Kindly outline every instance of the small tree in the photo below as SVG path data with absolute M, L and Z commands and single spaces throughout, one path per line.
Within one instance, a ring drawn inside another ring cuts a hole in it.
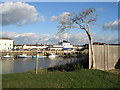
M 93 47 L 92 37 L 90 33 L 90 25 L 95 23 L 97 19 L 97 15 L 93 12 L 95 12 L 95 9 L 94 8 L 91 8 L 83 10 L 81 12 L 77 14 L 73 13 L 66 13 L 66 15 L 63 15 L 65 16 L 59 18 L 58 22 L 59 24 L 58 29 L 59 27 L 59 32 L 57 33 L 62 33 L 63 32 L 67 29 L 76 28 L 81 29 L 85 31 L 88 37 L 90 46 L 91 60 L 91 68 L 94 68 L 95 66 L 94 52 Z

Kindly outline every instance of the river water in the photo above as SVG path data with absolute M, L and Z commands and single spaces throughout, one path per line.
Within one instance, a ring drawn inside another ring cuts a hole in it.
M 1 59 L 0 62 L 1 63 L 2 61 L 2 74 L 15 73 L 19 73 L 35 69 L 36 58 L 15 58 L 17 59 L 11 58 L 3 58 L 5 59 Z M 48 58 L 39 58 L 38 63 L 39 61 L 38 66 L 39 69 L 46 68 L 56 65 L 66 64 L 67 63 L 71 63 L 80 59 L 76 58 L 61 58 L 57 57 L 59 58 L 50 58 L 52 59 Z

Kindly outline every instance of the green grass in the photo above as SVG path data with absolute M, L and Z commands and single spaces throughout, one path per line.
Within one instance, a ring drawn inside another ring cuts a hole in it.
M 3 88 L 118 88 L 118 87 L 120 88 L 119 84 L 120 78 L 118 75 L 119 74 L 115 74 L 108 72 L 106 72 L 98 70 L 86 69 L 82 69 L 69 72 L 53 71 L 55 72 L 49 71 L 46 69 L 42 69 L 44 70 L 39 70 L 39 73 L 37 74 L 36 75 L 34 70 L 27 72 L 23 73 L 9 74 L 3 74 L 2 78 L 3 80 Z

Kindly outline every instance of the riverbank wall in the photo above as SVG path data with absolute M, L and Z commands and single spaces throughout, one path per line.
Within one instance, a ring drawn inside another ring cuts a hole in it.
M 19 55 L 24 54 L 32 56 L 39 54 L 37 55 L 45 55 L 45 56 L 50 54 L 53 53 L 54 53 L 60 56 L 70 55 L 77 56 L 81 54 L 81 51 L 3 51 L 5 52 L 0 52 L 0 56 L 11 55 L 15 57 L 17 57 Z

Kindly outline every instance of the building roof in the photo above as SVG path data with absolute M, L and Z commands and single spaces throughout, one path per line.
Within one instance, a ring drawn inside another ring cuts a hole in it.
M 13 40 L 13 39 L 5 37 L 1 37 L 0 39 L 9 40 Z

